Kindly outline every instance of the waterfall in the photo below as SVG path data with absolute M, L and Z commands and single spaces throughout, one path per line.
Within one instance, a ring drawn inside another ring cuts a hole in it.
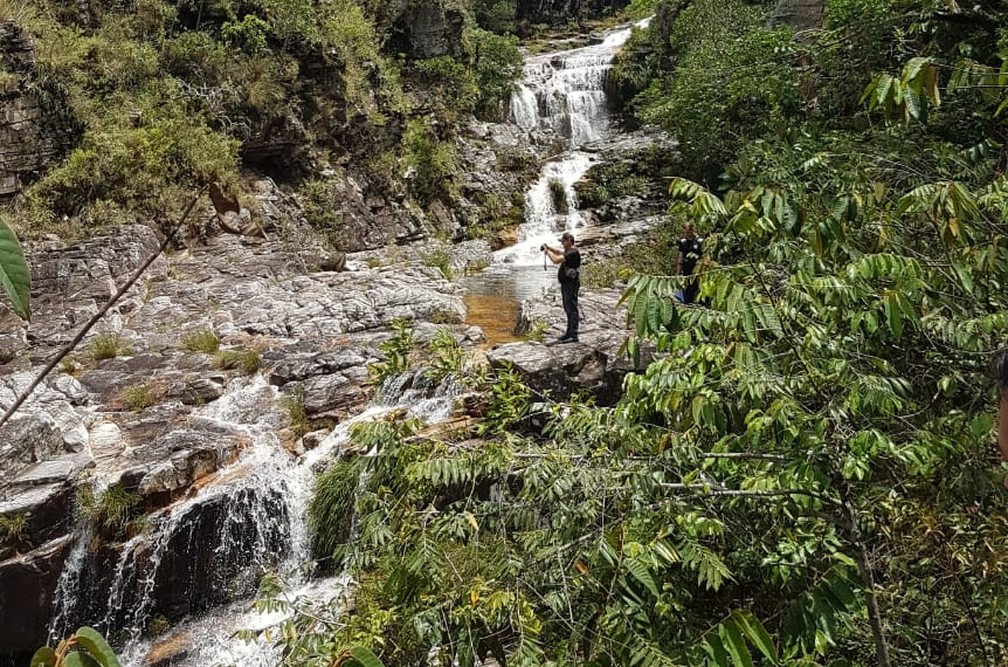
M 269 628 L 284 619 L 284 613 L 253 611 L 250 602 L 262 573 L 276 570 L 290 589 L 287 599 L 329 600 L 341 597 L 350 582 L 345 574 L 313 580 L 311 541 L 305 521 L 317 471 L 349 444 L 353 426 L 406 408 L 408 415 L 432 424 L 450 417 L 461 389 L 454 381 L 432 382 L 417 372 L 392 378 L 374 404 L 358 415 L 341 423 L 313 449 L 296 459 L 284 450 L 277 435 L 280 414 L 263 406 L 275 405 L 278 391 L 261 376 L 232 381 L 223 397 L 197 410 L 191 417 L 239 428 L 249 443 L 238 460 L 214 475 L 193 494 L 147 517 L 145 526 L 120 545 L 105 545 L 96 553 L 90 528 L 81 527 L 59 580 L 49 635 L 53 645 L 81 625 L 92 625 L 118 645 L 124 667 L 147 664 L 168 653 L 172 664 L 204 667 L 229 663 L 265 667 L 276 664 L 276 652 L 269 642 L 247 642 L 234 636 L 237 631 Z M 184 621 L 158 637 L 157 625 L 180 617 Z
M 541 244 L 547 243 L 557 246 L 557 235 L 568 230 L 575 232 L 586 225 L 579 211 L 574 185 L 590 168 L 594 158 L 585 149 L 609 138 L 610 118 L 605 91 L 606 81 L 616 55 L 631 35 L 632 27 L 612 32 L 597 44 L 567 51 L 536 55 L 527 59 L 523 72 L 523 78 L 511 98 L 510 113 L 511 122 L 535 136 L 546 135 L 540 141 L 560 138 L 565 151 L 545 164 L 539 178 L 526 193 L 524 223 L 520 226 L 518 243 L 497 253 L 494 261 L 516 265 L 529 266 L 542 262 Z M 646 27 L 648 20 L 636 23 L 636 27 Z

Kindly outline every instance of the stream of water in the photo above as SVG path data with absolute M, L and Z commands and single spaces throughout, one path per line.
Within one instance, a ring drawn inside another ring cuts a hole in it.
M 582 179 L 595 161 L 595 151 L 611 138 L 612 128 L 605 87 L 615 56 L 630 37 L 633 29 L 628 27 L 612 32 L 597 44 L 572 50 L 534 55 L 526 61 L 522 80 L 512 98 L 510 110 L 511 121 L 534 136 L 538 133 L 562 141 L 565 150 L 545 163 L 538 178 L 525 194 L 524 220 L 518 231 L 517 243 L 495 253 L 492 264 L 482 272 L 461 280 L 471 293 L 466 303 L 475 315 L 469 321 L 485 329 L 490 344 L 513 340 L 504 327 L 494 323 L 517 311 L 517 302 L 536 297 L 556 285 L 556 266 L 544 260 L 544 255 L 539 249 L 544 243 L 559 247 L 559 237 L 565 230 L 577 234 L 588 224 L 579 209 L 574 184 Z M 479 311 L 498 313 L 497 317 L 480 318 Z M 647 25 L 647 20 L 638 23 L 639 28 Z

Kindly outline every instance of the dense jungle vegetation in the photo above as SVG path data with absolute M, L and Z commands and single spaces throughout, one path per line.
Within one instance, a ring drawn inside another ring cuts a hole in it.
M 372 192 L 422 208 L 437 198 L 450 204 L 457 193 L 455 141 L 467 118 L 500 119 L 512 82 L 522 67 L 515 32 L 527 33 L 544 28 L 519 19 L 512 3 L 456 1 L 429 4 L 445 24 L 435 57 L 409 43 L 409 10 L 424 3 L 331 0 L 90 0 L 86 2 L 0 0 L 0 22 L 11 22 L 28 35 L 34 47 L 32 67 L 0 66 L 0 92 L 33 94 L 45 108 L 59 110 L 58 123 L 71 150 L 55 167 L 43 171 L 1 215 L 25 238 L 56 232 L 66 238 L 97 234 L 125 221 L 172 222 L 198 188 L 213 180 L 238 193 L 243 168 L 266 174 L 302 196 L 308 220 L 323 233 L 338 231 L 339 191 L 323 172 L 351 168 Z
M 360 582 L 349 613 L 281 601 L 279 581 L 268 582 L 264 606 L 292 606 L 298 613 L 282 630 L 289 665 L 326 664 L 343 647 L 366 644 L 389 665 L 472 663 L 485 656 L 527 665 L 1001 665 L 1008 659 L 1008 513 L 993 433 L 996 398 L 988 368 L 1008 337 L 1008 250 L 1005 237 L 1008 7 L 998 1 L 964 5 L 926 0 L 831 0 L 821 30 L 767 27 L 768 5 L 738 0 L 663 0 L 634 6 L 656 14 L 649 30 L 638 33 L 620 62 L 613 85 L 628 92 L 628 121 L 663 125 L 681 141 L 667 225 L 651 240 L 652 261 L 631 277 L 625 298 L 637 330 L 628 351 L 655 361 L 625 381 L 625 396 L 613 408 L 534 395 L 508 372 L 493 380 L 483 423 L 454 437 L 424 438 L 409 424 L 375 423 L 356 430 L 359 449 L 376 455 L 340 460 L 320 480 L 313 512 L 319 555 L 349 566 Z M 706 307 L 675 307 L 671 295 L 682 279 L 670 277 L 676 232 L 686 218 L 700 222 L 709 251 L 700 276 Z M 395 359 L 409 363 L 409 333 L 401 330 Z

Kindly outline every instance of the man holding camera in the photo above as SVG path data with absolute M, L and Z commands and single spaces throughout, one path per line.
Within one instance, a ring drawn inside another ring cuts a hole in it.
M 562 233 L 561 240 L 562 249 L 556 249 L 544 243 L 540 248 L 550 259 L 554 264 L 559 264 L 558 275 L 561 290 L 563 305 L 567 321 L 565 334 L 556 341 L 562 343 L 577 342 L 579 321 L 578 308 L 578 293 L 580 285 L 580 272 L 581 260 L 579 251 L 575 246 L 575 238 L 570 231 Z

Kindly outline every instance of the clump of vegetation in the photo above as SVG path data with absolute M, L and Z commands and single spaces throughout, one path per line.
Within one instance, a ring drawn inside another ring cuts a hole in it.
M 440 382 L 448 377 L 460 377 L 468 356 L 450 331 L 446 329 L 439 329 L 436 335 L 428 345 L 428 351 L 431 355 L 424 373 L 430 379 L 436 382 Z
M 466 236 L 471 239 L 485 239 L 493 245 L 501 245 L 500 234 L 506 230 L 517 228 L 524 220 L 524 211 L 525 199 L 523 193 L 515 192 L 510 199 L 494 194 L 487 195 L 481 204 L 477 214 L 477 220 L 466 227 Z
M 0 515 L 0 542 L 23 542 L 27 537 L 27 516 L 24 512 L 14 513 L 15 514 Z
M 95 361 L 115 358 L 122 355 L 127 355 L 131 353 L 131 348 L 123 342 L 119 334 L 112 332 L 105 332 L 95 336 L 89 344 L 88 348 L 90 357 Z
M 320 560 L 327 565 L 327 569 L 333 570 L 339 567 L 348 548 L 357 494 L 360 484 L 362 465 L 357 459 L 341 459 L 330 465 L 321 475 L 316 478 L 314 489 L 308 512 L 308 523 L 312 538 L 313 551 Z
M 153 406 L 156 401 L 150 385 L 146 384 L 136 384 L 123 389 L 121 393 L 121 398 L 126 407 L 135 412 L 141 412 L 147 408 Z
M 457 170 L 454 145 L 441 139 L 428 124 L 416 120 L 409 123 L 403 136 L 402 151 L 404 165 L 409 175 L 410 188 L 421 203 L 428 204 L 436 200 L 450 201 L 457 190 Z
M 252 375 L 259 371 L 261 367 L 261 356 L 257 351 L 249 349 L 226 349 L 217 351 L 212 358 L 212 364 L 215 368 L 223 370 L 236 370 L 245 375 Z
M 617 198 L 646 193 L 649 181 L 641 172 L 648 167 L 636 161 L 634 162 L 612 162 L 592 167 L 586 178 L 575 184 L 574 188 L 578 198 L 579 205 L 584 208 L 596 207 Z M 652 179 L 660 172 L 655 171 L 650 173 Z
M 136 493 L 128 491 L 120 484 L 115 484 L 97 493 L 93 484 L 83 484 L 77 488 L 76 499 L 76 507 L 78 512 L 88 521 L 94 525 L 112 531 L 119 531 L 123 529 L 128 521 L 135 516 L 136 511 L 139 507 L 141 496 Z
M 183 336 L 181 343 L 183 349 L 192 352 L 201 352 L 207 354 L 214 354 L 219 351 L 221 341 L 219 336 L 211 329 L 206 328 L 193 333 Z
M 558 179 L 550 179 L 547 185 L 553 209 L 557 214 L 565 215 L 569 213 L 570 209 L 570 204 L 565 185 Z
M 281 406 L 287 414 L 291 429 L 294 434 L 295 438 L 301 438 L 311 430 L 311 423 L 305 406 L 303 390 L 299 387 L 294 393 L 286 394 L 281 397 L 280 402 Z
M 549 327 L 549 323 L 542 320 L 535 320 L 531 325 L 531 326 L 522 336 L 523 340 L 540 342 L 542 341 L 546 331 Z
M 379 349 L 384 355 L 384 360 L 369 365 L 368 370 L 373 384 L 380 386 L 387 380 L 408 370 L 415 347 L 415 341 L 413 330 L 405 319 L 397 319 L 392 323 L 395 334 L 390 338 L 379 345 Z
M 438 247 L 432 251 L 422 255 L 421 260 L 424 265 L 438 268 L 443 276 L 446 280 L 453 280 L 455 276 L 451 258 L 448 250 L 443 247 Z

